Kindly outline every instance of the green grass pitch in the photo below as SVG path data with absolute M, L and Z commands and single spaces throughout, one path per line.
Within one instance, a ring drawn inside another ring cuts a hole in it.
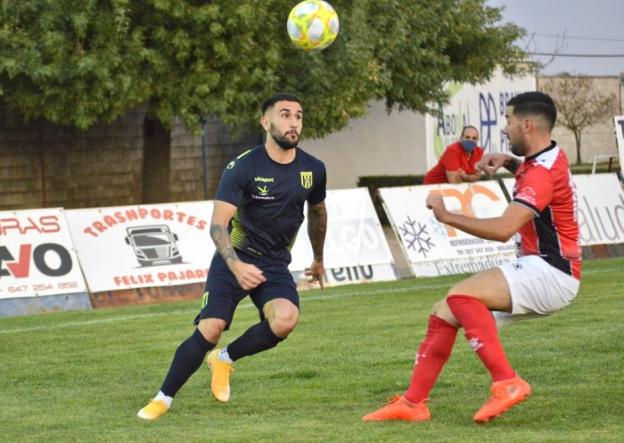
M 547 318 L 516 323 L 500 333 L 513 367 L 534 386 L 532 398 L 486 426 L 473 424 L 471 417 L 489 395 L 490 378 L 460 333 L 454 352 L 430 397 L 431 421 L 426 423 L 363 423 L 361 416 L 381 406 L 392 394 L 402 392 L 408 384 L 417 344 L 422 340 L 430 308 L 460 276 L 405 280 L 389 283 L 342 287 L 302 293 L 302 314 L 300 323 L 290 338 L 273 350 L 240 360 L 232 379 L 232 398 L 228 404 L 220 404 L 209 395 L 209 371 L 203 366 L 179 393 L 169 413 L 157 422 L 143 422 L 135 414 L 158 390 L 176 348 L 191 332 L 200 301 L 0 319 L 0 440 L 5 441 L 173 442 L 234 441 L 238 442 L 429 441 L 477 442 L 576 441 L 622 441 L 624 430 L 624 259 L 586 261 L 580 295 L 566 311 Z M 257 312 L 247 300 L 240 305 L 231 329 L 223 336 L 222 345 L 229 342 L 257 320 Z

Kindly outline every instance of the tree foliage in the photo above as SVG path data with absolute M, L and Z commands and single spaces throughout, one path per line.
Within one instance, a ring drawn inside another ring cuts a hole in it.
M 592 125 L 600 121 L 612 117 L 617 111 L 617 97 L 613 94 L 605 93 L 596 88 L 591 77 L 585 77 L 565 75 L 561 77 L 555 77 L 543 85 L 542 89 L 552 97 L 556 105 L 558 113 L 557 124 L 566 128 L 572 132 L 575 138 L 576 152 L 576 164 L 582 164 L 581 148 L 583 131 Z
M 259 102 L 276 91 L 290 91 L 302 97 L 306 114 L 306 135 L 319 137 L 345 126 L 350 118 L 363 115 L 370 99 L 384 99 L 389 109 L 428 110 L 446 99 L 444 82 L 481 82 L 487 80 L 497 64 L 513 73 L 524 55 L 513 43 L 522 31 L 514 25 L 500 23 L 500 10 L 486 6 L 484 0 L 440 0 L 433 2 L 406 0 L 332 0 L 342 22 L 337 42 L 322 52 L 304 52 L 292 46 L 286 33 L 286 18 L 295 1 L 277 0 L 213 0 L 2 0 L 0 12 L 0 94 L 5 105 L 26 119 L 42 118 L 52 122 L 86 128 L 100 121 L 111 121 L 140 104 L 149 104 L 149 112 L 166 125 L 179 115 L 189 127 L 197 127 L 202 116 L 212 114 L 237 127 L 257 126 Z

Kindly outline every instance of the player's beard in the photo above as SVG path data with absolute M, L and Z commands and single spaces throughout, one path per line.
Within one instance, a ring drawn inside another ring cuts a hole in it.
M 282 149 L 287 150 L 293 149 L 297 146 L 299 139 L 299 135 L 297 134 L 295 140 L 293 140 L 286 135 L 293 131 L 283 134 L 281 134 L 273 124 L 271 124 L 270 131 L 271 136 L 273 139 Z
M 510 139 L 511 151 L 514 155 L 522 157 L 526 155 L 527 149 L 527 145 L 526 140 L 522 139 L 520 139 L 513 142 Z

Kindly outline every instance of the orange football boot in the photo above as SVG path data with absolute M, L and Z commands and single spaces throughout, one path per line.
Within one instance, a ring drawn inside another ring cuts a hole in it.
M 416 422 L 429 420 L 431 415 L 427 405 L 427 400 L 424 400 L 418 403 L 413 403 L 411 402 L 401 395 L 396 395 L 383 407 L 367 415 L 362 418 L 363 421 L 377 421 L 400 420 Z
M 523 401 L 531 395 L 532 390 L 530 384 L 518 376 L 514 378 L 493 383 L 491 388 L 492 396 L 481 408 L 472 419 L 478 423 L 486 422 L 494 418 L 499 416 L 517 404 Z

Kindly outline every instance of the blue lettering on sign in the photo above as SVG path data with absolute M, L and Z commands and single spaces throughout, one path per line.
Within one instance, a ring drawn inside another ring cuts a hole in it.
M 446 136 L 454 134 L 456 131 L 456 119 L 454 115 L 449 115 L 444 113 L 442 109 L 440 109 L 438 115 L 437 122 L 438 120 L 437 132 L 438 130 L 438 135 L 442 134 L 442 135 Z
M 504 130 L 500 130 L 500 151 L 498 152 L 506 152 L 510 151 L 510 147 L 508 139 Z
M 519 93 L 517 92 L 503 92 L 499 93 L 499 116 L 504 117 L 507 104 L 508 101 L 516 95 Z
M 616 122 L 619 124 L 622 134 L 623 139 L 624 137 L 624 120 L 620 120 Z
M 373 269 L 371 265 L 363 266 L 358 266 L 339 268 L 332 268 L 331 271 L 332 275 L 336 281 L 340 282 L 349 281 L 354 281 L 369 280 L 373 278 L 374 273 Z
M 479 93 L 479 109 L 480 121 L 481 143 L 484 148 L 491 151 L 492 139 L 492 127 L 497 126 L 497 118 L 496 105 L 494 99 L 490 93 L 487 93 L 487 98 L 483 93 Z

